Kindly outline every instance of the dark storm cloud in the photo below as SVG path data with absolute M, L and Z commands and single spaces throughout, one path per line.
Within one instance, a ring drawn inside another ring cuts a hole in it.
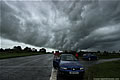
M 0 32 L 1 30 L 1 2 L 0 4 Z M 1 36 L 1 32 L 0 34 Z
M 120 31 L 120 1 L 116 0 L 115 1 L 107 0 L 85 0 L 65 1 L 56 1 L 52 0 L 50 1 L 2 1 L 1 6 L 1 31 L 2 37 L 16 41 L 25 43 L 37 46 L 41 46 L 59 49 L 64 50 L 66 49 L 71 50 L 87 49 L 88 50 L 119 50 L 120 40 L 120 35 L 119 37 Z

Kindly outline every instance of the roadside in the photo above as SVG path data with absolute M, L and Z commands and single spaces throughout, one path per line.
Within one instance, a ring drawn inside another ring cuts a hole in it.
M 106 62 L 98 64 L 96 64 L 92 66 L 88 67 L 88 68 L 85 73 L 85 78 L 84 76 L 85 79 L 83 80 L 94 80 L 94 78 L 120 78 L 120 73 L 119 75 L 120 71 L 120 60 L 116 61 L 114 61 Z
M 99 71 L 107 71 L 106 72 L 106 74 L 110 75 L 108 73 L 109 69 L 111 69 L 110 73 L 112 73 L 112 68 L 114 68 L 116 68 L 115 72 L 113 74 L 115 73 L 118 68 L 119 68 L 119 69 L 120 70 L 120 68 L 118 67 L 120 66 L 120 58 L 114 58 L 110 59 L 102 59 L 95 61 L 85 61 L 81 59 L 80 58 L 80 63 L 84 66 L 86 70 L 85 75 L 85 79 L 83 80 L 94 80 L 92 79 L 88 79 L 90 75 L 91 76 L 93 75 L 90 73 L 94 73 L 95 76 L 97 72 L 98 73 L 102 75 L 104 75 L 104 72 L 103 73 L 99 73 Z M 53 68 L 52 67 L 52 71 L 51 75 L 50 80 L 65 80 L 61 78 L 63 77 L 57 77 L 57 70 Z M 112 64 L 114 64 L 115 61 L 115 63 L 114 67 L 113 66 Z M 111 66 L 110 64 L 106 64 L 106 63 L 111 63 Z M 97 69 L 96 67 L 95 64 L 96 65 L 98 65 Z M 118 77 L 119 76 L 120 77 L 120 76 L 120 75 L 119 75 L 115 77 Z M 104 70 L 104 65 L 105 67 L 105 68 Z M 100 64 L 105 64 L 103 65 Z M 120 71 L 119 71 L 118 74 L 119 72 L 120 74 Z M 117 64 L 118 64 L 119 64 L 118 66 Z M 109 67 L 110 66 L 112 67 Z M 117 72 L 116 74 L 117 75 Z
M 109 59 L 116 58 L 120 58 L 120 54 L 116 54 L 118 55 L 109 55 L 103 56 L 105 55 L 100 55 L 98 56 L 100 60 L 101 59 Z
M 109 59 L 116 58 L 120 58 L 120 54 L 115 54 L 117 55 L 99 55 L 97 56 L 99 60 L 100 59 Z M 79 56 L 79 58 L 81 61 L 83 57 L 81 56 Z

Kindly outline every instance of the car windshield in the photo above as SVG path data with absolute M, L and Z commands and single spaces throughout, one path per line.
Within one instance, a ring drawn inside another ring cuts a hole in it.
M 72 55 L 62 55 L 61 58 L 62 61 L 76 61 L 77 59 Z

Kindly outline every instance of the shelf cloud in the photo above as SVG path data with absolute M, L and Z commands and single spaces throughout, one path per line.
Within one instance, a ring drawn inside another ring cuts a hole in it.
M 74 0 L 76 1 L 68 0 L 57 0 L 59 1 L 53 0 L 38 0 L 34 1 L 30 0 L 31 1 L 25 0 L 13 0 L 15 1 L 9 0 L 2 0 L 4 1 L 0 1 L 0 23 L 1 31 L 0 29 L 1 37 L 11 40 L 40 47 L 46 47 L 63 50 L 83 50 L 81 49 L 88 50 L 110 50 L 108 51 L 115 50 L 120 50 L 120 1 L 116 0 L 112 1 L 113 0 Z

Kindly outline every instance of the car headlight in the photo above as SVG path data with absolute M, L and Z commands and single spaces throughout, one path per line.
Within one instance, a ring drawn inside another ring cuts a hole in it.
M 84 68 L 80 68 L 80 70 L 84 70 Z
M 60 68 L 66 70 L 68 69 L 64 67 L 63 67 Z

